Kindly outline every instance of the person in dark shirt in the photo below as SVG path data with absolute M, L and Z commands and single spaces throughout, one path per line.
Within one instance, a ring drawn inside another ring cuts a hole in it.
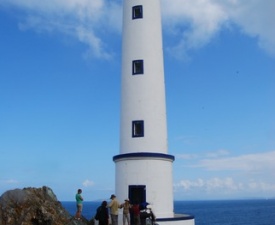
M 101 205 L 101 206 L 98 207 L 96 213 L 95 219 L 99 221 L 99 225 L 108 225 L 109 214 L 108 211 L 107 205 L 107 201 L 103 201 Z

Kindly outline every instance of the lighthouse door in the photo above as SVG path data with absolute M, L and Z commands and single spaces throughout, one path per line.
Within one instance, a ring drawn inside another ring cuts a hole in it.
M 146 186 L 144 185 L 129 185 L 129 198 L 132 204 L 134 203 L 138 203 L 138 204 L 146 202 Z

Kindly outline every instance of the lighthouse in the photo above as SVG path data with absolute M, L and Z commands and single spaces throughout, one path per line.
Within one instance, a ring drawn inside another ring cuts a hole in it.
M 122 47 L 121 95 L 120 140 L 120 147 L 119 154 L 113 157 L 115 164 L 115 188 L 118 199 L 122 199 L 129 198 L 131 202 L 140 204 L 146 202 L 151 205 L 156 216 L 158 223 L 168 224 L 172 223 L 194 225 L 194 217 L 187 215 L 175 215 L 173 206 L 174 201 L 173 196 L 173 175 L 172 166 L 175 159 L 173 155 L 168 154 L 167 131 L 164 74 L 160 4 L 159 0 L 123 0 L 123 24 Z

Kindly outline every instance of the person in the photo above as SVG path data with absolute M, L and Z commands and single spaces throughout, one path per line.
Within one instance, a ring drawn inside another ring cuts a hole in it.
M 147 211 L 150 216 L 149 219 L 150 217 L 151 223 L 152 225 L 155 224 L 156 218 L 156 217 L 153 211 L 152 210 L 152 206 L 151 205 L 147 205 L 147 209 L 150 211 Z
M 134 225 L 140 225 L 140 208 L 138 203 L 136 201 L 132 207 L 133 216 L 134 220 Z
M 110 198 L 111 200 L 111 202 L 106 206 L 110 208 L 111 219 L 112 225 L 118 225 L 118 210 L 120 205 L 114 194 L 112 194 Z
M 125 199 L 124 203 L 120 205 L 120 208 L 123 208 L 123 225 L 125 225 L 125 224 L 127 220 L 127 224 L 130 225 L 130 211 L 131 205 L 129 199 Z
M 140 211 L 140 217 L 141 225 L 151 224 L 151 225 L 155 224 L 155 222 L 156 218 L 152 210 L 152 206 L 147 203 L 147 204 L 146 208 L 145 208 L 141 210 Z
M 99 225 L 108 225 L 109 214 L 108 211 L 107 205 L 107 201 L 103 201 L 101 205 L 101 206 L 98 207 L 96 213 L 95 219 L 99 221 Z
M 83 207 L 83 204 L 82 203 L 84 199 L 83 198 L 81 194 L 82 194 L 82 190 L 80 189 L 78 189 L 76 196 L 75 194 L 76 203 L 77 211 L 75 215 L 75 219 L 76 219 L 80 220 L 81 219 L 81 215 Z

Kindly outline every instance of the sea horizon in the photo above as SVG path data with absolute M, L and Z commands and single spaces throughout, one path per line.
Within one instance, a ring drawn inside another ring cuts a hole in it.
M 275 217 L 275 198 L 269 199 L 255 199 L 219 200 L 174 200 L 174 213 L 179 214 L 188 214 L 194 216 L 196 225 L 274 225 Z M 92 219 L 95 214 L 97 207 L 101 204 L 101 200 L 96 201 L 89 201 L 83 202 L 83 216 L 89 220 Z M 62 201 L 61 203 L 68 212 L 72 215 L 74 215 L 76 207 L 74 201 Z
M 245 197 L 243 198 L 230 198 L 212 199 L 177 199 L 173 200 L 173 202 L 180 201 L 230 201 L 247 200 L 275 200 L 275 197 Z M 83 202 L 97 202 L 108 201 L 111 199 L 107 198 L 101 198 L 103 199 L 86 200 Z M 59 200 L 57 201 L 64 202 L 75 202 L 75 200 L 73 199 L 71 200 Z

